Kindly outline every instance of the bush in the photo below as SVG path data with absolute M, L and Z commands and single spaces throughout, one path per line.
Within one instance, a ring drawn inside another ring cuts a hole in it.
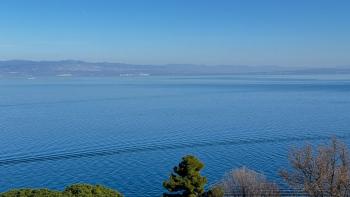
M 244 167 L 234 170 L 227 174 L 225 178 L 222 180 L 221 184 L 224 190 L 225 194 L 229 195 L 238 196 L 280 196 L 278 186 L 274 183 L 269 182 L 263 175 L 252 170 L 251 170 Z
M 11 190 L 7 192 L 0 194 L 0 197 L 62 197 L 62 194 L 59 192 L 46 189 L 19 189 L 17 190 Z
M 63 196 L 72 197 L 122 197 L 122 195 L 118 192 L 108 188 L 104 187 L 100 185 L 79 184 L 76 184 L 68 187 L 63 191 Z
M 223 197 L 224 195 L 224 190 L 222 186 L 215 186 L 213 187 L 203 194 L 202 197 Z
M 114 190 L 99 185 L 79 184 L 75 184 L 68 187 L 62 192 L 45 189 L 23 189 L 13 190 L 0 194 L 0 197 L 122 197 L 122 195 L 118 192 Z

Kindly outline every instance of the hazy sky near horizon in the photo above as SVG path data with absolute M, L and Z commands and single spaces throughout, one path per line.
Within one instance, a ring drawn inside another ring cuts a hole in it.
M 144 64 L 179 64 L 183 63 L 200 64 L 264 65 L 309 66 L 350 65 L 350 0 L 344 0 L 122 0 L 0 0 L 0 59 L 21 59 L 44 60 L 75 59 L 90 61 L 105 61 Z

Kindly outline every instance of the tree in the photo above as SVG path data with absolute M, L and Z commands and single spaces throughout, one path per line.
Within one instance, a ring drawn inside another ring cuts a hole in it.
M 163 186 L 171 193 L 164 193 L 163 196 L 166 197 L 170 196 L 187 197 L 195 197 L 199 196 L 204 193 L 204 187 L 208 180 L 200 174 L 200 170 L 204 167 L 204 164 L 195 157 L 190 155 L 187 156 L 183 157 L 181 162 L 173 170 L 174 172 L 170 175 L 169 180 L 163 182 Z
M 63 196 L 72 197 L 122 197 L 122 195 L 118 192 L 114 190 L 110 189 L 100 185 L 79 184 L 76 184 L 68 187 L 63 191 Z
M 280 196 L 278 186 L 274 183 L 269 182 L 263 175 L 252 170 L 243 167 L 232 171 L 225 176 L 221 183 L 225 193 L 229 195 L 246 197 L 247 196 Z
M 330 145 L 319 146 L 316 152 L 309 144 L 303 148 L 294 150 L 291 153 L 289 158 L 292 169 L 291 171 L 283 170 L 280 173 L 281 175 L 290 186 L 297 189 L 303 190 L 311 196 L 350 196 L 350 174 L 349 155 L 346 146 L 333 138 L 331 141 Z

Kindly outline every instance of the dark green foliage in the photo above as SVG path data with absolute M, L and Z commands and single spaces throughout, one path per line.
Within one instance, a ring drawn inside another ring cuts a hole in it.
M 216 186 L 212 188 L 208 191 L 203 194 L 202 197 L 223 197 L 224 195 L 224 191 L 223 187 L 219 186 Z
M 200 171 L 205 165 L 199 161 L 196 157 L 189 155 L 184 157 L 183 157 L 181 161 L 178 166 L 174 167 L 174 172 L 170 175 L 169 180 L 163 182 L 163 186 L 171 193 L 164 193 L 163 196 L 166 197 L 170 196 L 189 197 L 196 197 L 202 195 L 204 192 L 204 187 L 207 182 L 206 178 L 201 176 Z
M 77 184 L 68 187 L 62 192 L 49 190 L 47 189 L 23 189 L 13 190 L 3 193 L 0 194 L 0 197 L 122 197 L 122 195 L 118 192 L 114 190 L 98 185 L 81 184 Z
M 0 197 L 60 197 L 63 195 L 59 192 L 46 189 L 19 189 L 17 190 L 11 190 L 7 192 L 0 194 Z
M 120 193 L 108 188 L 104 187 L 100 185 L 96 185 L 82 184 L 76 184 L 66 188 L 63 193 L 64 196 L 71 197 L 122 197 L 122 195 Z

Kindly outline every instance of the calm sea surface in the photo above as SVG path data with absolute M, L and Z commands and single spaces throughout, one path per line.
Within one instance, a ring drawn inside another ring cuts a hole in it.
M 210 184 L 217 182 L 230 169 L 241 166 L 245 166 L 266 174 L 269 179 L 280 181 L 277 171 L 287 166 L 287 154 L 289 148 L 302 145 L 307 142 L 315 144 L 322 142 L 333 135 L 339 136 L 350 145 L 350 75 L 286 76 L 249 76 L 239 75 L 237 76 L 182 77 L 69 78 L 21 79 L 0 79 L 0 191 L 21 187 L 46 187 L 59 190 L 75 182 L 100 183 L 119 190 L 127 196 L 160 196 L 163 191 L 162 183 L 168 176 L 173 166 L 177 164 L 183 155 L 193 154 L 197 156 L 206 164 L 203 174 L 207 176 Z

